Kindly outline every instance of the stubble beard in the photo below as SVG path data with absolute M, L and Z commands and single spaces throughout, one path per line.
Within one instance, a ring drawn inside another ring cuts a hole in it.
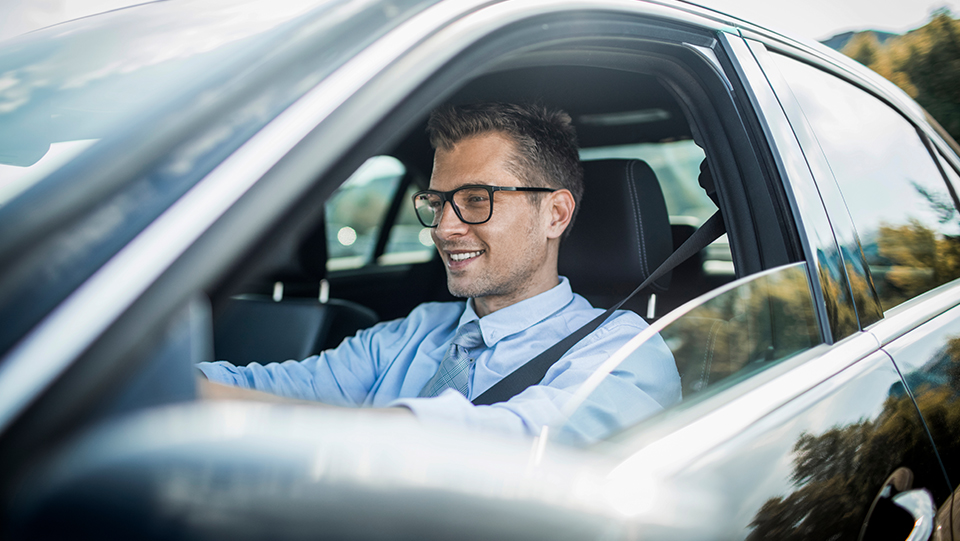
M 531 280 L 537 269 L 533 261 L 525 261 L 523 265 L 518 265 L 503 274 L 496 272 L 486 273 L 471 281 L 459 281 L 448 272 L 448 289 L 453 296 L 464 298 L 477 298 L 498 296 L 503 297 L 515 295 Z
M 515 260 L 511 268 L 505 269 L 492 268 L 471 280 L 458 280 L 447 268 L 448 284 L 448 289 L 453 296 L 464 298 L 505 297 L 519 296 L 544 264 L 546 254 L 526 251 L 522 253 L 522 259 Z M 526 233 L 530 238 L 530 245 L 535 245 L 532 238 L 535 234 L 535 228 L 531 227 Z

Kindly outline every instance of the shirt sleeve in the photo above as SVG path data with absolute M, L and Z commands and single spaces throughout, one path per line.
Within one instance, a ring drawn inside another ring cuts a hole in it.
M 673 356 L 659 335 L 653 336 L 633 352 L 603 379 L 600 384 L 568 418 L 565 410 L 579 388 L 610 356 L 646 326 L 639 318 L 620 317 L 610 322 L 572 349 L 549 370 L 541 384 L 532 386 L 508 401 L 487 406 L 475 406 L 455 390 L 448 390 L 434 398 L 409 398 L 396 400 L 391 404 L 410 408 L 423 422 L 450 422 L 477 428 L 498 430 L 517 434 L 538 435 L 543 425 L 558 429 L 562 438 L 573 444 L 589 444 L 633 424 L 680 400 L 680 379 Z
M 338 347 L 300 361 L 291 360 L 263 365 L 255 362 L 245 366 L 236 366 L 226 361 L 199 363 L 197 366 L 209 380 L 297 399 L 320 401 L 337 406 L 358 407 L 362 405 L 381 370 L 379 359 L 389 355 L 390 345 L 404 344 L 409 324 L 403 319 L 378 324 L 345 340 Z

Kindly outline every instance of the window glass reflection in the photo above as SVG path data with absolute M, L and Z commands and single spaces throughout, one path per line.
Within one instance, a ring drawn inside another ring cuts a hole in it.
M 709 388 L 716 389 L 721 384 L 731 384 L 756 372 L 822 343 L 819 332 L 807 272 L 802 262 L 743 278 L 701 297 L 698 302 L 678 309 L 659 320 L 630 343 L 628 352 L 621 351 L 588 380 L 569 404 L 567 422 L 560 431 L 559 439 L 571 443 L 581 443 L 597 436 L 597 418 L 612 420 L 611 416 L 601 417 L 597 412 L 609 407 L 607 397 L 616 394 L 609 391 L 623 385 L 624 375 L 643 373 L 647 348 L 641 347 L 649 341 L 663 341 L 674 357 L 681 380 L 683 401 Z M 621 425 L 609 424 L 603 427 L 601 437 L 609 436 L 628 427 L 629 423 Z M 630 404 L 617 404 L 621 410 L 630 408 Z
M 378 260 L 378 264 L 396 264 L 415 263 L 429 261 L 436 253 L 429 228 L 423 227 L 419 221 L 411 201 L 414 194 L 420 188 L 410 185 L 405 193 L 395 222 L 391 228 L 387 244 L 384 253 Z
M 868 93 L 838 78 L 805 64 L 780 55 L 773 55 L 795 94 L 827 158 L 858 232 L 877 292 L 884 310 L 960 276 L 960 222 L 956 218 L 956 207 L 937 166 L 912 124 L 893 109 Z
M 399 160 L 389 156 L 376 156 L 367 160 L 325 203 L 325 213 L 328 253 L 327 270 L 338 270 L 361 267 L 369 262 L 374 250 L 382 223 L 394 195 L 405 172 L 405 168 Z

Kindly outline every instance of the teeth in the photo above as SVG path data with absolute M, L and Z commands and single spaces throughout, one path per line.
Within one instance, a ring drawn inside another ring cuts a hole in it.
M 462 261 L 470 258 L 479 256 L 483 251 L 476 251 L 474 252 L 462 253 L 450 254 L 451 260 L 456 261 Z

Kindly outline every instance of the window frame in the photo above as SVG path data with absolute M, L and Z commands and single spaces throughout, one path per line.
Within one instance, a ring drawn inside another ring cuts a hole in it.
M 931 292 L 942 288 L 933 288 L 883 312 L 878 293 L 873 285 L 873 278 L 865 257 L 859 232 L 845 203 L 842 192 L 812 127 L 807 120 L 789 84 L 781 74 L 773 59 L 768 56 L 761 61 L 784 106 L 788 111 L 788 116 L 803 150 L 807 161 L 814 173 L 814 179 L 818 190 L 826 205 L 837 243 L 841 245 L 846 237 L 848 251 L 859 255 L 858 260 L 851 262 L 844 257 L 844 272 L 857 271 L 860 279 L 848 281 L 855 298 L 859 297 L 857 305 L 857 315 L 861 330 L 870 329 L 885 318 L 899 312 L 902 306 L 915 300 L 929 298 Z M 875 98 L 906 121 L 916 132 L 917 136 L 940 175 L 942 181 L 957 205 L 956 190 L 945 173 L 935 150 L 936 144 L 930 137 L 931 126 L 925 122 L 918 122 L 915 114 L 903 107 L 887 92 L 848 72 L 834 69 L 824 61 L 806 56 L 795 50 L 774 49 L 767 50 L 766 55 L 777 54 L 819 70 Z M 853 287 L 853 282 L 868 285 L 859 292 Z M 956 279 L 946 285 L 958 283 Z

